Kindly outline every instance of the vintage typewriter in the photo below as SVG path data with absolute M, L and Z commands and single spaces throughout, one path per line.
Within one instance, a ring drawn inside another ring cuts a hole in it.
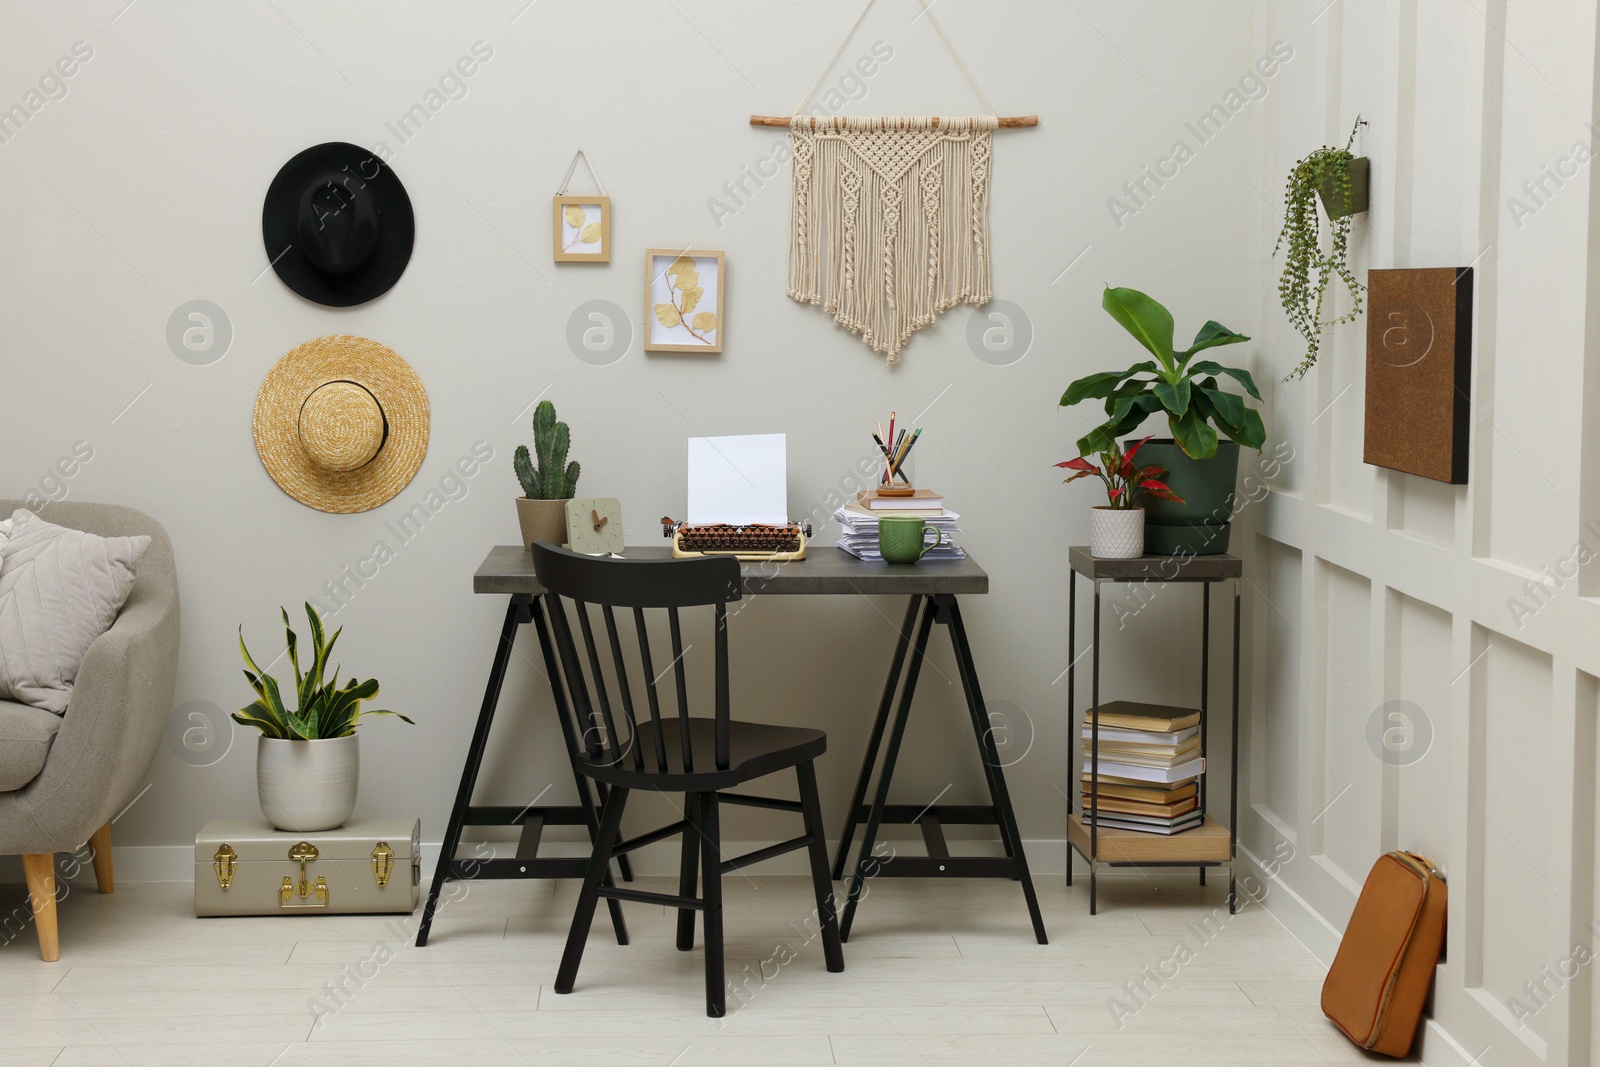
M 663 536 L 673 539 L 673 557 L 683 558 L 713 555 L 730 555 L 739 560 L 752 561 L 779 561 L 802 560 L 806 554 L 806 541 L 812 531 L 809 523 L 731 525 L 722 523 L 694 524 L 674 521 L 669 517 L 662 517 Z

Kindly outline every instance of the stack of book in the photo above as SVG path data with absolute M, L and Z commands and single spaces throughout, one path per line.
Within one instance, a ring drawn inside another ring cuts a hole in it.
M 960 532 L 957 513 L 946 508 L 943 498 L 932 491 L 919 489 L 913 497 L 879 497 L 867 491 L 860 492 L 856 501 L 843 505 L 836 510 L 833 517 L 843 529 L 837 547 L 863 560 L 878 561 L 882 559 L 878 539 L 878 520 L 885 515 L 921 516 L 929 526 L 939 530 L 941 543 L 924 556 L 925 561 L 965 559 L 965 552 L 953 542 L 953 535 Z
M 1200 751 L 1199 712 L 1193 709 L 1115 700 L 1090 711 L 1083 726 L 1081 740 L 1083 756 L 1081 811 L 1084 825 L 1170 835 L 1198 827 L 1204 820 L 1198 797 L 1199 776 L 1205 770 Z M 1098 763 L 1093 756 L 1093 725 L 1099 723 Z M 1091 773 L 1098 769 L 1097 785 Z

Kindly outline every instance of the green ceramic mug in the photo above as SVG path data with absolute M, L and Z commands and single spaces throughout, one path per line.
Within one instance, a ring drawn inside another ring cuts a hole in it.
M 880 550 L 886 562 L 897 564 L 916 564 L 926 552 L 942 543 L 942 533 L 935 527 L 931 527 L 921 516 L 886 516 L 879 519 L 879 538 Z M 937 539 L 931 544 L 924 546 L 924 531 L 933 528 Z

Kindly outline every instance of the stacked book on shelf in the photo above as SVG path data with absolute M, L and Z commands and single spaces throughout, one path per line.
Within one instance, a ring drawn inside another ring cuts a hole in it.
M 938 529 L 942 543 L 925 554 L 924 561 L 965 559 L 965 552 L 953 542 L 952 535 L 960 532 L 957 513 L 946 508 L 944 498 L 930 490 L 918 489 L 912 497 L 880 497 L 869 491 L 859 493 L 856 501 L 842 505 L 834 513 L 833 518 L 843 528 L 837 546 L 847 553 L 863 560 L 878 561 L 882 559 L 878 539 L 878 520 L 885 515 L 921 516 L 930 527 Z
M 1199 733 L 1200 713 L 1193 709 L 1115 700 L 1090 710 L 1082 728 L 1081 740 L 1083 756 L 1081 810 L 1083 825 L 1168 835 L 1176 834 L 1200 826 L 1205 818 L 1199 802 L 1199 777 L 1204 770 Z M 1093 726 L 1099 723 L 1098 762 L 1093 755 Z

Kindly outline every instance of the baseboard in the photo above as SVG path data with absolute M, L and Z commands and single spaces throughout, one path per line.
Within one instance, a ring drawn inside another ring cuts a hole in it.
M 1259 897 L 1258 902 L 1299 942 L 1325 966 L 1331 964 L 1343 933 L 1332 925 L 1305 900 L 1280 878 L 1267 873 L 1262 860 L 1240 842 L 1238 846 L 1240 887 L 1241 896 Z M 1244 882 L 1246 874 L 1254 881 Z

